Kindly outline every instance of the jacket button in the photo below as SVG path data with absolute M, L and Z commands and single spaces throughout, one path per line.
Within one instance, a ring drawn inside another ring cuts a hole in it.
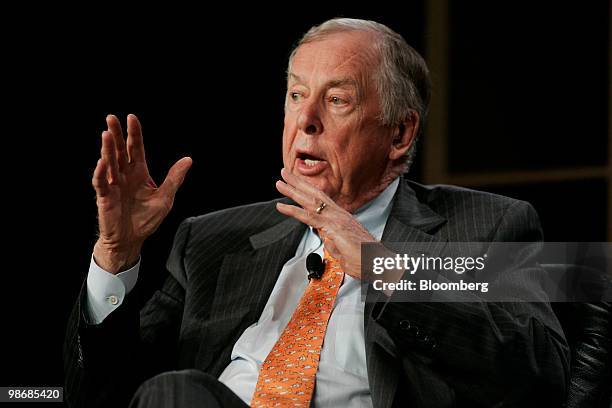
M 411 325 L 409 320 L 402 320 L 399 322 L 399 326 L 402 330 L 406 330 L 410 329 Z
M 419 335 L 419 328 L 415 326 L 412 326 L 407 329 L 408 330 L 408 334 L 413 337 L 418 337 Z

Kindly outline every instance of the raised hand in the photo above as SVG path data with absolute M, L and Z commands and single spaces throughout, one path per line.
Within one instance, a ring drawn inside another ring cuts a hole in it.
M 294 174 L 283 168 L 280 173 L 284 181 L 279 180 L 275 183 L 278 191 L 287 197 L 292 199 L 300 206 L 277 203 L 277 210 L 283 214 L 294 218 L 316 229 L 323 240 L 325 247 L 330 254 L 339 261 L 344 272 L 356 279 L 362 279 L 361 272 L 361 244 L 365 242 L 378 242 L 357 220 L 353 215 L 338 205 L 326 194 L 299 176 Z M 323 202 L 325 206 L 322 211 L 316 212 Z
M 99 266 L 109 272 L 116 274 L 133 266 L 138 260 L 141 248 L 147 237 L 154 233 L 172 208 L 175 195 L 192 163 L 191 158 L 185 157 L 176 162 L 169 171 L 162 185 L 158 187 L 149 174 L 146 161 L 141 126 L 136 116 L 131 114 L 127 118 L 127 142 L 124 138 L 121 126 L 117 117 L 110 115 L 106 118 L 108 129 L 102 133 L 102 141 L 101 156 L 94 171 L 92 183 L 95 190 L 98 211 L 99 237 L 94 247 L 94 259 Z

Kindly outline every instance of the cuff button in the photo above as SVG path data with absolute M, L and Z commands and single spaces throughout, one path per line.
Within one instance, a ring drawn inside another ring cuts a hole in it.
M 408 334 L 412 337 L 418 338 L 419 334 L 419 328 L 415 326 L 411 326 L 408 330 Z

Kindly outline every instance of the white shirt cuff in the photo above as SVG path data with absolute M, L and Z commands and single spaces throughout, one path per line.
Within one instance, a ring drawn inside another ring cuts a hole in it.
M 133 267 L 116 275 L 108 272 L 101 268 L 96 264 L 92 255 L 90 266 L 87 278 L 87 295 L 85 319 L 90 324 L 100 324 L 108 315 L 122 304 L 125 297 L 133 288 L 137 281 L 140 263 L 140 259 Z

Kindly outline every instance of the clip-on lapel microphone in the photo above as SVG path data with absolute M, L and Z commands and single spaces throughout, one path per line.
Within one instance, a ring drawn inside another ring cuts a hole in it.
M 322 277 L 325 268 L 325 264 L 320 255 L 313 252 L 308 255 L 306 259 L 306 268 L 309 273 L 308 276 L 309 281 L 311 278 L 319 279 Z

